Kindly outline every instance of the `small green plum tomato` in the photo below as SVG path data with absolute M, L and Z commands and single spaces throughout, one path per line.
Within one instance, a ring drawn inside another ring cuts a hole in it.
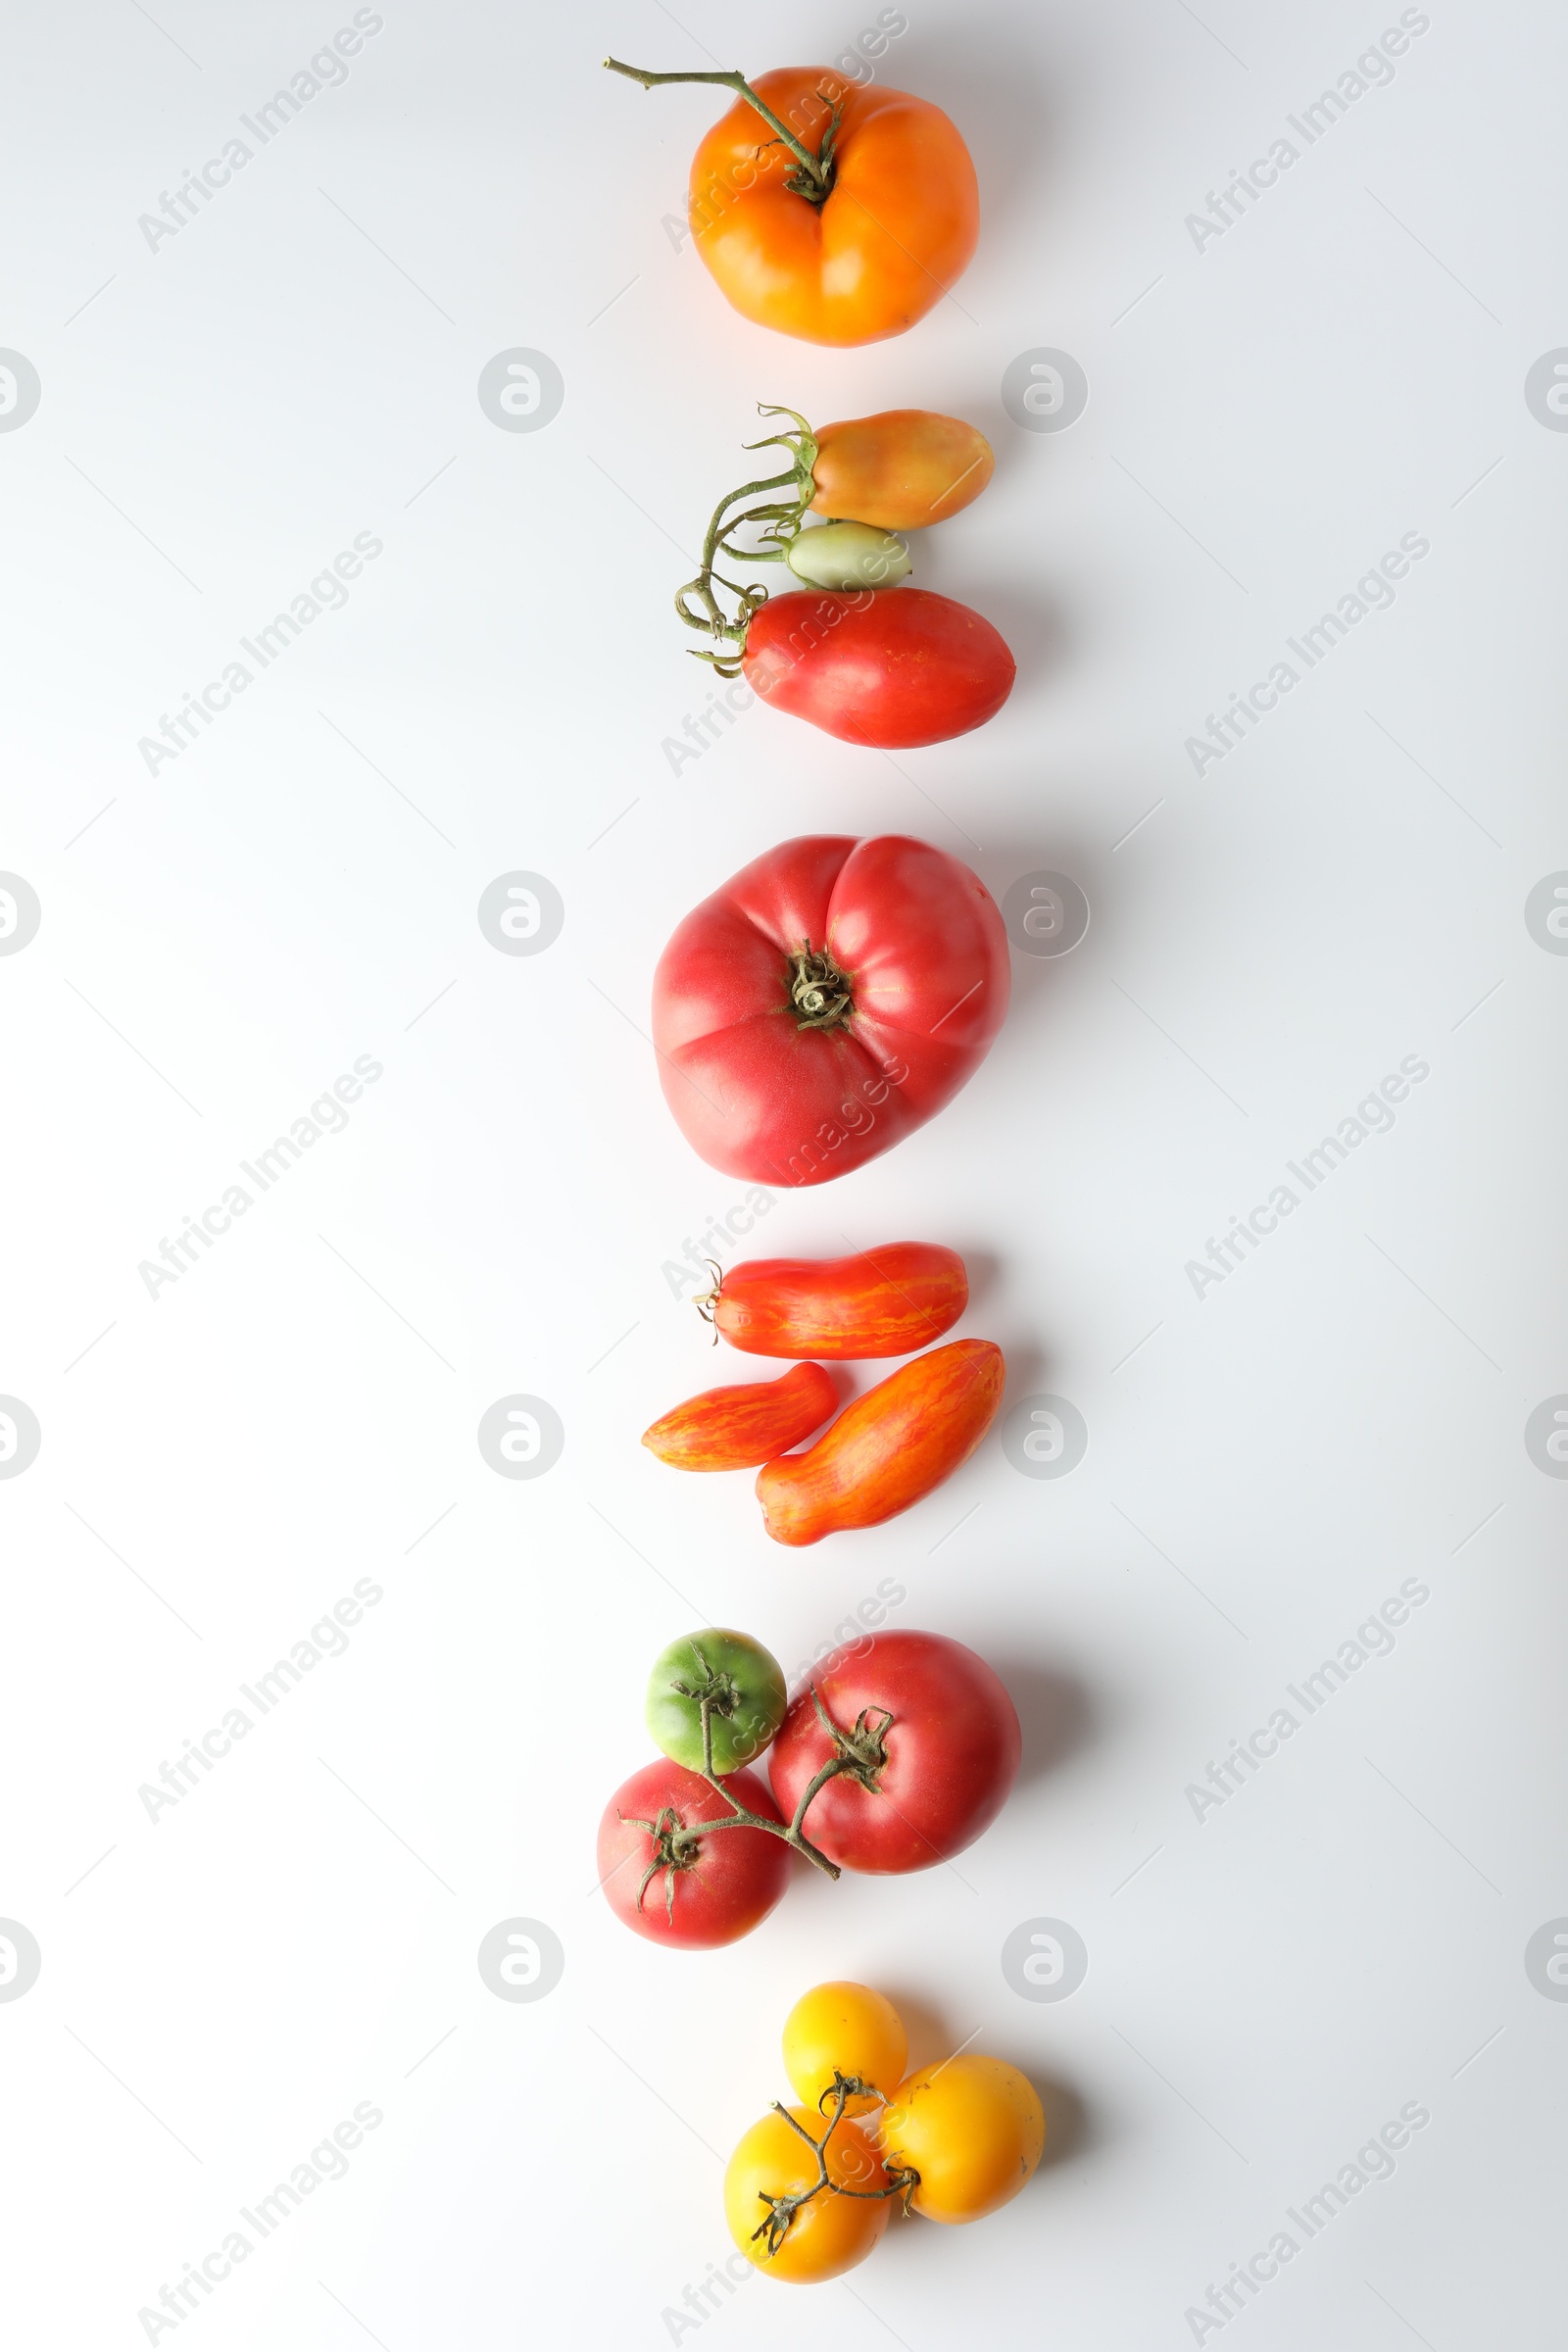
M 646 1706 L 646 1727 L 664 1755 L 691 1771 L 703 1771 L 702 1700 L 709 1698 L 713 1772 L 721 1777 L 754 1762 L 771 1742 L 786 1713 L 788 1691 L 780 1665 L 762 1645 L 747 1636 L 725 1629 L 705 1629 L 671 1642 L 657 1659 L 650 1678 Z
M 801 530 L 788 546 L 785 559 L 792 571 L 807 584 L 830 590 L 894 587 L 906 579 L 912 569 L 906 543 L 898 535 L 858 521 L 842 520 Z

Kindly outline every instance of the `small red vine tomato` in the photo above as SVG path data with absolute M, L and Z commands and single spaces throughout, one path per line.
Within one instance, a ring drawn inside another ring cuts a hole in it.
M 632 1775 L 616 1791 L 602 1817 L 598 1841 L 598 1874 L 611 1906 L 624 1923 L 649 1940 L 680 1948 L 710 1948 L 733 1942 L 759 1925 L 782 1898 L 792 1868 L 791 1848 L 780 1836 L 743 1825 L 704 1834 L 703 1825 L 733 1811 L 729 1796 L 676 1763 L 662 1758 Z M 745 1770 L 731 1774 L 726 1788 L 752 1813 L 778 1825 L 780 1817 L 762 1781 Z

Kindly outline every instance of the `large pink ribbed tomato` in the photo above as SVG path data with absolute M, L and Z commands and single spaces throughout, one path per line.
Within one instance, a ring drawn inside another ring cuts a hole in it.
M 856 1169 L 911 1132 L 943 1107 L 975 1071 L 1001 1027 L 1008 1003 L 1010 974 L 1004 926 L 989 892 L 968 866 L 926 843 L 906 837 L 807 836 L 783 843 L 743 869 L 682 920 L 661 957 L 654 984 L 653 1032 L 665 1098 L 690 1144 L 710 1165 L 767 1186 L 809 1186 Z

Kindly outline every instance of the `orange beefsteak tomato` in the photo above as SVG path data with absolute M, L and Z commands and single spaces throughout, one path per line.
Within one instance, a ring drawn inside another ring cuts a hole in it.
M 801 339 L 832 346 L 857 346 L 900 334 L 922 318 L 957 279 L 974 254 L 979 228 L 979 191 L 971 158 L 956 126 L 938 106 L 894 89 L 852 84 L 830 69 L 782 68 L 756 77 L 755 92 L 815 157 L 838 110 L 838 127 L 829 149 L 828 193 L 818 202 L 788 183 L 802 175 L 800 164 L 747 99 L 740 97 L 696 149 L 689 179 L 689 217 L 699 254 L 731 305 L 750 320 Z

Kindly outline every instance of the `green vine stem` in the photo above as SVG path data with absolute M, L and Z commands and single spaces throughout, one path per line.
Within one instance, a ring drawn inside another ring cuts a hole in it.
M 767 2255 L 777 2254 L 799 2211 L 826 2189 L 829 2193 L 864 2200 L 882 2200 L 892 2196 L 902 2197 L 905 2214 L 921 2176 L 912 2168 L 888 2167 L 888 2185 L 877 2189 L 853 2189 L 829 2179 L 827 2147 L 852 2095 L 882 2099 L 875 2087 L 857 2077 L 845 2077 L 835 2070 L 832 2082 L 819 2097 L 818 2109 L 830 2094 L 833 2098 L 833 2111 L 821 2139 L 814 2139 L 781 2102 L 773 2101 L 773 2108 L 817 2155 L 818 2179 L 803 2192 L 775 2197 L 760 2189 L 757 2193 L 768 2210 L 753 2234 L 753 2242 L 765 2236 Z
M 818 452 L 814 434 L 805 417 L 785 407 L 759 403 L 760 416 L 790 418 L 790 426 L 746 448 L 756 450 L 777 447 L 790 453 L 789 469 L 746 483 L 726 495 L 714 510 L 705 537 L 699 573 L 674 594 L 675 609 L 682 621 L 725 651 L 687 649 L 726 679 L 740 675 L 739 660 L 753 613 L 768 599 L 765 585 L 743 586 L 716 569 L 720 558 L 741 566 L 784 562 L 816 493 L 813 469 Z M 737 546 L 732 535 L 743 529 L 760 530 L 760 544 L 751 548 Z M 730 512 L 763 493 L 784 494 L 742 512 Z M 736 600 L 736 612 L 727 613 L 714 591 L 717 587 Z
M 834 106 L 818 152 L 814 157 L 783 121 L 760 98 L 739 71 L 653 73 L 606 57 L 604 67 L 638 82 L 646 90 L 673 83 L 709 84 L 728 88 L 746 100 L 795 157 L 799 168 L 786 178 L 785 186 L 814 204 L 822 204 L 833 189 L 835 173 L 835 147 L 842 115 L 842 98 Z
M 695 1866 L 705 1836 L 734 1827 L 748 1827 L 779 1838 L 835 1881 L 842 1872 L 805 1834 L 806 1814 L 819 1792 L 834 1778 L 847 1774 L 874 1792 L 879 1792 L 878 1775 L 887 1763 L 885 1738 L 896 1717 L 883 1708 L 863 1709 L 848 1732 L 834 1722 L 813 1684 L 809 1686 L 815 1713 L 832 1740 L 834 1752 L 806 1785 L 788 1825 L 760 1816 L 741 1804 L 712 1767 L 713 1716 L 730 1716 L 739 1695 L 729 1677 L 708 1672 L 706 1682 L 694 1688 L 672 1683 L 671 1689 L 698 1700 L 705 1763 L 699 1777 L 731 1805 L 730 1813 L 686 1826 L 668 1805 L 651 1820 L 619 1815 L 624 1824 L 644 1830 L 654 1841 L 654 1853 L 640 1880 L 637 1901 L 639 1911 L 653 1879 L 663 1875 L 666 1915 L 673 1925 L 674 1888 L 679 1871 Z

